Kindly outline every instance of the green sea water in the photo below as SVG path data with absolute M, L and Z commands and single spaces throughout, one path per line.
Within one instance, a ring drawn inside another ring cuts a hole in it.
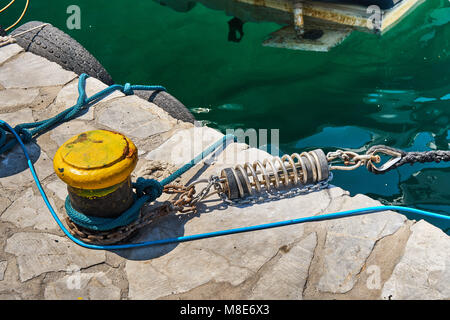
M 162 84 L 192 111 L 196 118 L 224 132 L 228 128 L 280 129 L 280 152 L 289 153 L 317 147 L 329 151 L 339 148 L 362 150 L 374 144 L 382 144 L 407 150 L 449 149 L 450 129 L 450 2 L 446 0 L 428 0 L 384 36 L 355 32 L 339 46 L 326 53 L 305 52 L 263 47 L 262 41 L 281 26 L 271 23 L 245 23 L 244 28 L 245 34 L 241 43 L 227 42 L 228 22 L 231 17 L 220 11 L 215 11 L 198 4 L 188 12 L 179 12 L 150 0 L 132 1 L 102 0 L 60 1 L 32 0 L 23 22 L 35 20 L 49 22 L 69 34 L 89 50 L 107 69 L 116 83 L 151 84 Z M 450 214 L 450 164 L 420 164 L 403 168 L 376 177 L 362 168 L 353 172 L 337 172 L 332 183 L 347 190 L 352 194 L 364 193 L 385 203 L 404 205 Z M 81 30 L 69 30 L 66 25 L 68 5 L 77 4 L 81 10 Z M 10 25 L 20 13 L 25 0 L 17 0 L 13 6 L 0 16 L 0 25 Z M 448 232 L 450 224 L 439 225 Z M 10 1 L 0 1 L 0 6 Z

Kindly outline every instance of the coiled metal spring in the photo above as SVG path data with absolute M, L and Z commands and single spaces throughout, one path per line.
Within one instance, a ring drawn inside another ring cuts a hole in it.
M 300 154 L 284 155 L 280 157 L 267 158 L 262 161 L 247 162 L 243 165 L 239 164 L 232 168 L 223 169 L 221 173 L 221 181 L 223 186 L 223 190 L 230 200 L 249 196 L 266 191 L 267 192 L 283 188 L 288 188 L 303 185 L 315 184 L 328 178 L 330 174 L 330 170 L 327 158 L 324 152 L 320 148 L 309 152 L 304 152 Z

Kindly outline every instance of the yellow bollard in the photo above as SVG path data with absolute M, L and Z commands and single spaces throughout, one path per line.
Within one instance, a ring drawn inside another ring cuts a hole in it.
M 53 160 L 54 169 L 59 178 L 67 184 L 70 200 L 73 208 L 85 215 L 108 218 L 117 217 L 131 206 L 134 201 L 130 176 L 136 165 L 138 158 L 137 149 L 133 142 L 125 136 L 117 132 L 102 130 L 94 130 L 85 132 L 71 138 L 58 149 Z

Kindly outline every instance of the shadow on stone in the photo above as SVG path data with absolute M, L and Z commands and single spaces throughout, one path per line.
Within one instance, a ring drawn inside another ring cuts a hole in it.
M 172 215 L 162 218 L 140 230 L 129 242 L 137 243 L 182 237 L 192 235 L 191 233 L 187 234 L 185 226 L 191 219 L 198 218 L 202 215 L 207 215 L 213 212 L 222 211 L 228 209 L 231 205 L 225 202 L 218 198 L 204 201 L 197 206 L 198 212 L 195 214 L 180 214 Z M 157 258 L 167 254 L 176 248 L 179 243 L 170 243 L 172 244 L 156 245 L 133 249 L 119 250 L 112 251 L 124 258 L 129 260 L 140 261 L 149 260 Z M 236 208 L 243 209 L 253 206 L 257 206 L 261 203 L 247 203 L 238 204 L 231 204 Z M 224 227 L 220 228 L 215 227 L 214 230 L 206 229 L 194 234 L 211 232 L 228 229 Z M 262 203 L 271 202 L 276 202 L 285 198 L 273 198 Z M 268 223 L 267 221 L 261 221 L 253 225 Z M 241 225 L 234 228 L 248 227 L 251 225 Z M 328 188 L 333 188 L 336 186 L 330 185 Z
M 0 154 L 0 178 L 8 177 L 29 169 L 28 167 L 27 160 L 23 151 L 19 145 L 16 145 L 12 150 L 4 154 Z M 25 146 L 33 164 L 40 158 L 41 150 L 39 146 L 33 142 L 26 144 Z
M 159 219 L 155 222 L 150 224 L 138 231 L 138 232 L 128 243 L 138 243 L 150 241 L 154 241 L 164 239 L 180 237 L 184 236 L 185 231 L 184 226 L 191 218 L 181 215 L 169 215 L 169 216 Z M 133 260 L 137 261 L 154 259 L 164 255 L 175 249 L 178 243 L 171 243 L 169 244 L 155 245 L 132 249 L 116 250 L 111 251 L 118 255 L 129 260 Z
M 200 203 L 197 214 L 173 214 L 162 218 L 138 231 L 138 232 L 128 243 L 136 243 L 188 236 L 185 232 L 185 226 L 191 219 L 198 218 L 203 214 L 207 214 L 213 211 L 226 209 L 229 206 L 219 200 L 215 200 L 216 204 L 211 206 Z M 115 250 L 111 251 L 118 255 L 129 260 L 133 260 L 137 261 L 155 259 L 168 253 L 177 247 L 180 243 L 169 243 L 171 244 L 156 245 L 133 249 Z M 203 232 L 210 232 L 213 230 L 206 230 Z

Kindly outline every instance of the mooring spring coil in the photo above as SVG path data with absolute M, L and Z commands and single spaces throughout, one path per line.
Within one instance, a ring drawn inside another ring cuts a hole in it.
M 267 158 L 262 161 L 257 160 L 252 163 L 248 162 L 243 164 L 239 164 L 234 167 L 223 169 L 221 173 L 221 178 L 224 192 L 230 200 L 249 196 L 266 191 L 267 192 L 274 190 L 302 185 L 316 184 L 321 181 L 328 179 L 330 172 L 328 161 L 324 152 L 320 148 L 312 151 L 287 155 L 280 157 Z

